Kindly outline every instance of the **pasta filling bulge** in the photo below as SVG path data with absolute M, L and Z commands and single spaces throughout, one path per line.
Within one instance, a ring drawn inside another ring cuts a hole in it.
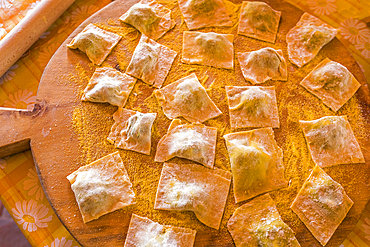
M 138 3 L 138 4 L 133 5 L 129 10 L 125 19 L 125 22 L 133 26 L 137 29 L 142 33 L 149 34 L 155 31 L 160 22 L 161 19 L 152 8 L 145 4 Z
M 81 211 L 94 217 L 99 215 L 103 212 L 109 211 L 109 210 L 118 200 L 114 198 L 109 193 L 111 185 L 108 177 L 102 177 L 98 170 L 90 169 L 92 170 L 82 172 L 78 174 L 75 181 L 71 186 L 72 189 L 77 192 L 76 194 L 76 198 L 79 204 Z
M 219 35 L 216 33 L 209 32 L 211 33 L 202 33 L 198 35 L 195 39 L 196 44 L 200 46 L 202 48 L 201 51 L 202 55 L 203 55 L 212 59 L 221 60 L 221 61 L 226 59 L 230 56 L 227 53 L 228 46 L 230 46 L 230 42 L 225 36 Z
M 111 103 L 113 105 L 119 105 L 119 103 L 125 99 L 128 95 L 127 93 L 123 91 L 121 93 L 121 87 L 115 78 L 113 78 L 110 76 L 106 75 L 100 79 L 100 83 L 96 83 L 98 84 L 90 91 L 86 93 L 85 94 L 86 100 L 102 102 L 102 101 Z
M 181 83 L 177 86 L 176 91 L 174 95 L 174 104 L 178 105 L 186 111 L 188 111 L 192 112 L 196 110 L 200 110 L 206 107 L 207 105 L 207 101 L 202 99 L 204 99 L 205 90 L 194 80 L 190 79 L 186 79 Z
M 127 69 L 131 75 L 132 74 L 136 77 L 141 78 L 145 81 L 151 81 L 150 78 L 144 78 L 151 74 L 150 72 L 156 67 L 161 49 L 159 44 L 155 44 L 155 45 L 149 43 L 143 42 L 142 42 L 140 46 L 139 44 L 135 50 L 135 51 L 131 61 Z
M 307 131 L 306 135 L 310 145 L 318 147 L 321 150 L 334 150 L 342 148 L 346 143 L 347 133 L 345 120 L 341 118 L 324 117 L 316 121 L 312 125 L 308 127 L 306 131 Z
M 245 115 L 248 119 L 256 117 L 258 118 L 262 118 L 267 116 L 268 104 L 270 100 L 270 96 L 267 93 L 256 87 L 253 87 L 249 89 L 238 94 L 233 97 L 235 98 L 239 98 L 239 103 L 235 106 L 230 108 L 231 111 L 242 111 L 246 113 Z
M 349 84 L 351 80 L 351 76 L 348 70 L 342 65 L 334 62 L 331 62 L 326 65 L 320 68 L 312 73 L 312 81 L 310 85 L 313 90 L 317 90 L 322 88 L 328 91 L 334 92 L 338 92 L 340 97 L 343 92 Z
M 193 20 L 200 17 L 204 17 L 208 18 L 214 16 L 218 8 L 222 7 L 216 1 L 210 0 L 188 0 L 186 4 L 183 6 L 187 8 L 187 11 L 192 13 L 192 15 L 189 19 Z
M 80 48 L 84 47 L 82 51 L 85 51 L 89 58 L 90 57 L 98 57 L 102 56 L 103 52 L 105 49 L 105 47 L 109 46 L 109 43 L 101 36 L 96 32 L 93 30 L 85 32 L 79 34 L 78 39 L 76 39 L 75 46 Z
M 165 203 L 170 205 L 171 208 L 182 209 L 195 208 L 197 202 L 202 195 L 204 190 L 204 185 L 200 184 L 188 182 L 182 182 L 172 177 L 171 179 L 165 188 L 166 193 L 165 198 Z
M 251 53 L 250 58 L 251 62 L 250 67 L 252 67 L 257 70 L 265 69 L 270 70 L 266 73 L 271 74 L 269 73 L 276 74 L 279 70 L 279 68 L 281 61 L 275 50 L 271 48 L 268 47 Z
M 316 51 L 318 50 L 332 39 L 332 35 L 331 31 L 327 28 L 323 27 L 316 27 L 314 28 L 310 26 L 307 26 L 303 28 L 301 32 L 303 44 L 304 44 L 308 51 L 313 52 L 311 51 Z
M 263 219 L 256 229 L 255 233 L 251 235 L 256 239 L 258 246 L 280 246 L 278 247 L 290 246 L 291 239 L 295 238 L 294 234 L 290 228 L 280 219 L 271 217 L 270 219 Z
M 202 134 L 193 129 L 188 128 L 172 134 L 172 141 L 168 152 L 172 155 L 185 158 L 189 158 L 192 160 L 203 164 L 208 162 L 207 155 L 207 149 L 211 144 L 206 140 Z
M 121 134 L 122 136 L 126 136 L 125 141 L 129 143 L 132 143 L 137 145 L 138 143 L 142 142 L 148 138 L 148 133 L 152 132 L 151 131 L 152 117 L 152 115 L 145 114 L 138 112 L 136 114 L 130 117 L 126 123 L 126 127 L 122 129 Z
M 248 20 L 248 24 L 252 27 L 259 31 L 264 32 L 275 33 L 275 28 L 278 23 L 277 22 L 279 21 L 277 13 L 273 11 L 271 7 L 264 3 L 258 2 L 249 2 L 247 6 L 241 14 L 241 18 L 246 19 Z
M 231 166 L 234 178 L 235 190 L 241 192 L 248 191 L 254 183 L 265 182 L 266 180 L 267 171 L 271 157 L 262 147 L 260 147 L 255 143 L 251 141 L 250 146 L 240 145 L 236 145 L 230 150 Z

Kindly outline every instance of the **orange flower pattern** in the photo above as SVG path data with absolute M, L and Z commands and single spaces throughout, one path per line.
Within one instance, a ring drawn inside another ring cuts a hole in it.
M 42 204 L 38 204 L 32 199 L 29 201 L 23 201 L 22 203 L 19 201 L 15 203 L 16 207 L 11 209 L 14 217 L 17 223 L 22 226 L 23 230 L 27 230 L 29 232 L 33 232 L 40 228 L 44 228 L 48 227 L 47 222 L 51 221 L 52 217 L 51 215 L 47 217 L 46 216 L 50 210 L 46 206 Z
M 60 238 L 62 239 L 57 238 L 50 244 L 50 247 L 70 247 L 72 246 L 73 242 L 74 241 L 70 240 L 67 241 L 65 237 Z M 45 247 L 49 247 L 49 246 L 43 246 Z M 75 245 L 74 247 L 76 247 Z
M 339 29 L 341 34 L 344 38 L 349 40 L 351 43 L 356 44 L 361 43 L 359 42 L 364 42 L 370 38 L 370 32 L 369 28 L 367 28 L 366 24 L 357 19 L 351 18 L 342 22 Z
M 0 0 L 0 7 L 1 9 L 5 9 L 9 8 L 8 9 L 12 7 L 13 5 L 14 0 Z
M 42 201 L 44 197 L 44 193 L 42 188 L 37 174 L 35 169 L 34 168 L 30 168 L 27 174 L 27 176 L 24 182 L 23 181 L 23 186 L 24 190 L 28 191 L 27 195 L 32 197 L 34 194 L 37 201 L 41 200 Z
M 337 7 L 334 3 L 335 3 L 335 0 L 307 0 L 307 3 L 311 10 L 313 10 L 315 14 L 320 15 L 328 15 L 336 11 Z
M 4 103 L 4 107 L 20 109 L 23 109 L 32 110 L 34 106 L 36 99 L 36 97 L 33 92 L 29 92 L 26 88 L 25 90 L 20 90 L 15 93 L 16 94 L 9 95 L 9 100 L 5 100 Z
M 18 68 L 19 67 L 18 64 L 14 64 L 14 65 L 10 67 L 8 71 L 2 76 L 0 78 L 0 85 L 4 83 L 5 82 L 12 80 L 12 79 L 16 74 L 14 70 Z
M 42 48 L 40 52 L 39 51 L 39 56 L 37 60 L 40 65 L 40 66 L 45 67 L 48 63 L 50 59 L 58 48 L 59 47 L 57 44 L 53 43 L 51 44 L 46 46 Z
M 76 25 L 81 23 L 90 16 L 99 10 L 99 9 L 97 6 L 93 5 L 88 6 L 84 5 L 86 6 L 82 6 L 71 13 L 71 19 L 72 25 Z

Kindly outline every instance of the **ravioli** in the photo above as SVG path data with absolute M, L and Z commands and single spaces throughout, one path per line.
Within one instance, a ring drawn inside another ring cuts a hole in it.
M 217 128 L 205 126 L 201 124 L 193 125 L 195 124 L 182 124 L 180 119 L 176 119 L 172 121 L 170 126 L 166 135 L 162 137 L 158 143 L 155 158 L 155 162 L 163 162 L 175 157 L 185 158 L 199 163 L 209 168 L 213 168 L 215 156 L 217 133 Z
M 316 96 L 323 101 L 323 103 L 336 112 L 354 95 L 361 85 L 356 79 L 348 70 L 347 68 L 339 63 L 329 60 L 331 59 L 326 58 L 319 64 L 304 78 L 300 84 L 310 92 Z
M 194 243 L 195 239 L 196 231 L 188 228 L 183 228 L 179 227 L 169 226 L 162 225 L 151 220 L 145 217 L 141 217 L 137 215 L 133 214 L 132 215 L 124 246 L 125 247 L 148 247 L 152 246 L 159 247 L 192 247 Z
M 101 216 L 132 204 L 135 204 L 135 195 L 129 177 L 118 152 L 115 152 L 85 166 L 80 167 L 80 168 L 66 177 L 71 182 L 71 187 L 75 195 L 84 223 L 97 219 Z
M 279 128 L 280 124 L 276 99 L 275 87 L 273 86 L 266 87 L 254 86 L 225 86 L 228 100 L 230 119 L 230 124 L 233 129 L 248 127 L 268 127 Z
M 287 182 L 284 177 L 283 153 L 281 149 L 277 144 L 274 138 L 274 133 L 272 128 L 262 128 L 254 130 L 232 133 L 224 135 L 231 165 L 233 180 L 234 195 L 236 203 L 247 200 L 263 193 L 279 189 L 287 186 Z
M 212 32 L 205 33 L 199 32 L 185 31 L 183 34 L 183 38 L 182 63 L 195 64 L 206 65 L 218 68 L 233 69 L 234 63 L 233 65 L 234 60 L 233 35 L 231 34 L 219 34 Z
M 113 114 L 113 118 L 115 122 L 112 127 L 109 135 L 107 139 L 118 148 L 130 150 L 149 155 L 151 148 L 151 136 L 152 126 L 157 114 L 155 113 L 143 113 L 136 111 L 120 108 Z
M 165 114 L 170 120 L 181 116 L 192 123 L 196 122 L 201 123 L 211 118 L 214 118 L 222 113 L 210 98 L 205 89 L 200 83 L 194 72 L 188 76 L 182 78 L 177 81 L 170 84 L 163 88 L 154 91 L 154 94 L 158 102 L 161 106 Z
M 307 13 L 304 13 L 298 23 L 287 33 L 286 37 L 289 60 L 293 63 L 300 67 L 301 67 L 310 61 L 316 56 L 323 46 L 330 42 L 337 34 L 337 30 L 325 23 L 319 19 Z
M 229 191 L 231 180 L 231 173 L 217 168 L 211 169 L 195 164 L 184 164 L 164 163 L 157 191 L 154 209 L 185 211 L 190 211 L 194 212 L 199 221 L 208 226 L 215 229 L 219 229 Z
M 177 53 L 163 45 L 160 44 L 150 39 L 144 35 L 142 35 L 140 41 L 135 50 L 129 65 L 127 68 L 126 73 L 132 76 L 142 80 L 144 82 L 157 88 L 160 88 L 164 82 L 170 70 Z
M 233 24 L 224 4 L 222 0 L 178 0 L 179 7 L 188 28 L 191 30 L 197 29 L 205 27 L 224 26 L 229 27 L 233 25 Z
M 84 28 L 82 32 L 75 36 L 72 40 L 67 46 L 68 48 L 73 49 L 78 49 L 85 53 L 93 64 L 100 65 L 102 64 L 109 54 L 118 43 L 122 37 L 114 33 L 109 32 L 99 28 L 92 24 L 89 24 Z
M 255 2 L 243 1 L 240 13 L 240 18 L 238 30 L 238 34 L 239 34 L 254 38 L 264 41 L 275 43 L 276 37 L 278 30 L 281 13 L 280 11 L 276 11 L 267 4 L 263 2 Z
M 118 19 L 123 22 L 131 25 L 137 29 L 138 31 L 152 39 L 156 40 L 163 36 L 167 32 L 175 26 L 175 21 L 171 19 L 171 10 L 167 8 L 153 0 L 141 0 L 140 2 L 135 4 L 124 14 Z
M 97 68 L 84 91 L 84 94 L 82 98 L 83 101 L 100 102 L 107 102 L 113 105 L 120 107 L 124 107 L 130 93 L 136 82 L 136 79 L 132 77 L 122 73 L 112 68 L 106 67 L 101 68 Z
M 259 50 L 242 53 L 238 53 L 238 58 L 244 78 L 249 81 L 253 84 L 258 84 L 263 83 L 269 79 L 287 81 L 287 75 L 288 77 L 287 69 L 287 65 L 285 59 L 281 50 L 276 50 L 270 47 L 266 47 Z
M 308 179 L 306 180 L 292 204 L 291 208 L 298 216 L 318 241 L 325 246 L 345 217 L 354 203 L 348 196 L 342 186 L 335 181 L 318 166 L 315 166 Z
M 235 243 L 236 247 L 249 246 L 256 246 L 296 247 L 300 246 L 291 228 L 286 224 L 285 224 L 281 218 L 274 202 L 268 193 L 259 197 L 258 197 L 236 209 L 234 213 L 228 222 L 227 227 Z
M 299 120 L 299 123 L 304 133 L 307 144 L 314 162 L 321 167 L 327 167 L 339 164 L 361 163 L 365 162 L 361 149 L 356 139 L 346 116 L 327 116 L 316 120 L 308 121 Z

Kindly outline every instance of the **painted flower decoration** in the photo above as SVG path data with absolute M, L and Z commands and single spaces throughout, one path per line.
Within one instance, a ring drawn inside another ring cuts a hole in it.
M 54 43 L 51 44 L 45 47 L 39 52 L 39 56 L 37 60 L 37 62 L 41 65 L 39 66 L 45 67 L 48 63 L 51 58 L 58 48 L 58 45 Z
M 361 42 L 355 45 L 355 48 L 361 51 L 361 53 L 365 58 L 370 59 L 370 37 L 367 41 L 363 42 Z
M 73 243 L 72 239 L 67 241 L 65 237 L 60 238 L 62 239 L 56 238 L 55 239 L 51 244 L 50 247 L 71 247 Z M 49 247 L 48 244 L 47 246 L 43 246 L 45 247 Z M 76 247 L 78 246 L 73 246 Z
M 362 231 L 366 234 L 365 238 L 369 240 L 370 240 L 370 219 L 366 217 L 364 217 L 364 222 L 362 226 L 364 230 Z
M 338 7 L 334 4 L 336 0 L 307 0 L 307 4 L 309 5 L 310 9 L 314 11 L 315 14 L 320 15 L 328 15 L 334 12 L 337 8 Z
M 28 203 L 25 199 L 22 203 L 20 201 L 16 202 L 15 207 L 11 209 L 14 217 L 17 223 L 22 226 L 23 230 L 27 230 L 29 232 L 33 232 L 40 228 L 44 228 L 48 227 L 47 221 L 49 223 L 52 219 L 51 215 L 47 217 L 45 216 L 48 214 L 49 210 L 45 205 L 41 204 L 37 204 L 37 202 L 31 199 Z
M 44 196 L 44 193 L 42 188 L 37 174 L 34 168 L 30 168 L 27 174 L 27 176 L 24 182 L 23 181 L 23 186 L 24 190 L 28 191 L 28 196 L 36 195 L 35 196 L 36 200 L 43 200 Z
M 14 0 L 0 0 L 0 8 L 4 9 L 7 8 L 11 8 L 13 4 Z
M 99 7 L 98 7 L 94 5 L 90 5 L 88 6 L 84 5 L 72 12 L 71 17 L 72 25 L 80 24 L 83 21 L 99 10 Z
M 13 94 L 9 95 L 9 100 L 5 100 L 3 106 L 6 107 L 19 109 L 23 109 L 32 110 L 34 106 L 36 99 L 36 97 L 33 92 L 31 92 L 26 89 L 24 90 L 20 90 Z
M 0 169 L 4 169 L 6 165 L 6 161 L 4 159 L 0 159 Z
M 342 36 L 346 39 L 348 39 L 351 43 L 356 44 L 363 42 L 364 42 L 370 38 L 370 29 L 368 28 L 367 28 L 366 24 L 357 19 L 351 18 L 349 18 L 342 22 L 340 28 L 340 32 Z
M 0 78 L 0 85 L 4 83 L 5 82 L 9 81 L 17 74 L 13 71 L 19 67 L 19 65 L 18 64 L 14 64 L 14 65 L 10 67 L 8 71 L 2 76 Z

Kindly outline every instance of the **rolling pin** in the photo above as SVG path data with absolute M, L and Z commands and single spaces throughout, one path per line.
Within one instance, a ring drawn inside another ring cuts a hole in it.
M 31 46 L 59 17 L 75 0 L 42 0 L 39 4 L 16 25 L 0 42 L 0 56 L 1 60 L 0 65 L 0 77 L 4 74 Z

